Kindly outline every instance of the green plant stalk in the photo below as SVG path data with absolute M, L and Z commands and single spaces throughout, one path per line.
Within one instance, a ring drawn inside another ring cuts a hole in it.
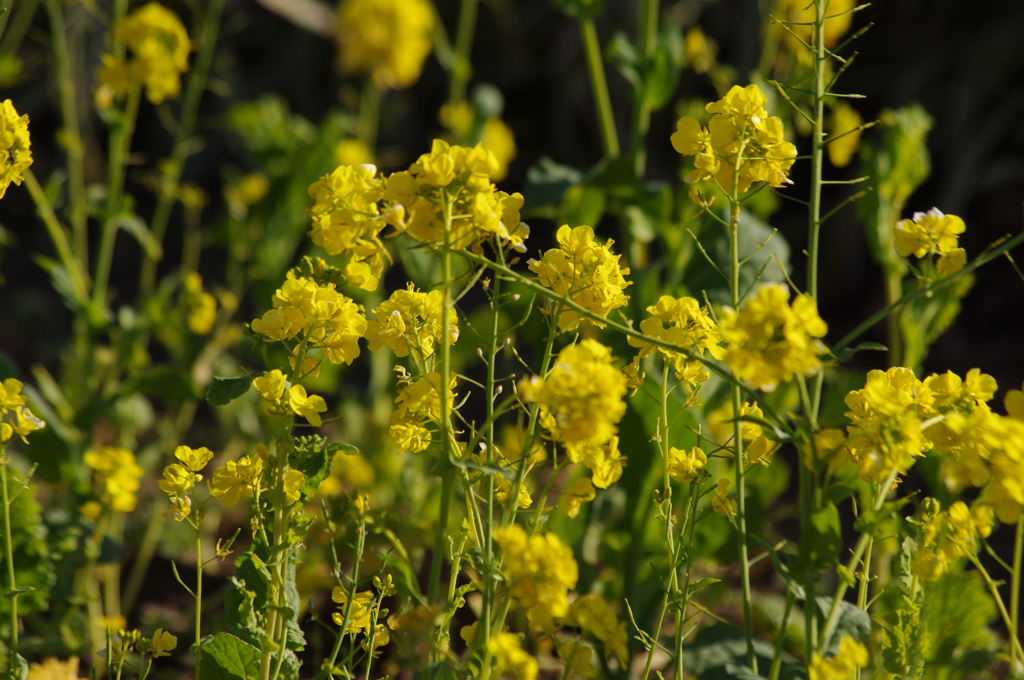
M 195 612 L 195 661 L 194 680 L 200 680 L 201 659 L 202 653 L 200 647 L 201 637 L 201 621 L 203 590 L 203 568 L 201 530 L 198 505 L 195 501 L 193 487 L 193 508 L 197 515 L 195 527 L 196 569 Z
M 600 46 L 593 18 L 588 17 L 580 21 L 580 27 L 587 67 L 602 137 L 602 141 L 606 156 L 616 159 L 620 154 L 620 148 L 603 62 Z
M 801 544 L 805 545 L 813 540 L 810 534 L 812 523 L 812 516 L 819 506 L 817 475 L 798 458 Z M 816 592 L 817 570 L 814 566 L 804 564 L 805 571 L 803 587 L 805 591 L 804 610 L 805 642 L 805 663 L 809 665 L 817 648 L 817 610 Z M 798 376 L 797 382 L 801 407 L 807 418 L 811 439 L 810 445 L 813 453 L 814 443 L 813 435 L 817 428 L 816 417 L 813 410 L 804 376 Z
M 888 366 L 902 366 L 902 335 L 900 324 L 901 309 L 897 307 L 893 310 L 888 322 L 887 334 L 888 338 Z M 886 273 L 886 301 L 888 305 L 892 305 L 902 298 L 902 275 L 897 271 L 891 270 Z
M 486 477 L 486 516 L 483 522 L 484 576 L 485 582 L 480 627 L 482 646 L 486 649 L 490 636 L 490 622 L 495 593 L 493 535 L 495 493 L 494 476 L 490 473 Z M 485 442 L 487 448 L 486 459 L 489 466 L 494 464 L 494 428 L 495 372 L 498 350 L 498 336 L 500 329 L 499 303 L 501 290 L 499 279 L 495 278 L 491 286 L 492 323 L 488 358 L 485 388 L 487 396 L 486 407 L 487 427 Z M 481 669 L 483 675 L 489 674 L 489 668 Z M 511 502 L 518 504 L 518 494 Z M 502 252 L 498 247 L 499 260 Z
M 738 534 L 744 621 L 744 630 L 748 663 L 752 671 L 757 674 L 757 659 L 754 648 L 754 639 L 751 603 L 750 578 L 747 542 L 745 490 L 745 479 L 743 459 L 742 422 L 739 418 L 742 405 L 742 393 L 739 385 L 734 382 L 731 388 L 731 396 L 733 411 L 733 441 L 736 487 L 737 516 L 736 523 Z M 741 141 L 736 156 L 732 179 L 730 229 L 730 253 L 731 263 L 730 296 L 732 307 L 738 311 L 740 305 L 740 267 L 738 237 L 740 219 L 739 174 L 745 149 L 745 141 Z
M 18 628 L 19 622 L 17 602 L 18 598 L 13 553 L 13 540 L 10 516 L 10 501 L 8 489 L 7 467 L 10 461 L 6 458 L 6 446 L 0 443 L 0 485 L 2 489 L 3 516 L 4 526 L 4 547 L 7 566 L 8 594 L 10 601 L 10 635 L 8 645 L 8 667 L 12 666 L 14 658 L 18 653 Z
M 373 79 L 372 75 L 368 75 L 365 80 L 360 98 L 358 117 L 358 132 L 360 140 L 365 144 L 373 155 L 377 144 L 380 106 L 383 92 Z
M 365 522 L 361 520 L 357 531 L 356 550 L 354 556 L 353 572 L 351 579 L 351 585 L 348 592 L 346 604 L 342 616 L 342 622 L 329 658 L 314 680 L 324 680 L 330 673 L 335 664 L 342 645 L 347 627 L 351 617 L 351 612 L 358 584 L 360 562 L 364 551 L 365 543 Z
M 682 600 L 676 622 L 676 669 L 675 680 L 684 680 L 685 676 L 684 670 L 684 659 L 682 647 L 684 637 L 681 629 L 686 619 L 686 614 L 690 595 L 689 591 L 690 579 L 691 557 L 697 517 L 697 507 L 700 497 L 700 483 L 699 478 L 691 481 L 689 495 L 686 508 L 688 516 L 684 517 L 684 531 L 688 528 L 689 533 L 685 545 L 687 564 L 687 568 L 683 578 L 683 586 L 680 592 Z
M 428 586 L 428 602 L 435 603 L 438 594 L 449 512 L 454 485 L 454 469 L 449 460 L 451 453 L 450 439 L 452 435 L 450 417 L 452 405 L 449 398 L 449 389 L 451 374 L 451 358 L 450 337 L 452 300 L 451 296 L 452 256 L 449 241 L 453 217 L 453 200 L 444 189 L 441 195 L 443 216 L 445 224 L 444 239 L 442 246 L 442 293 L 440 353 L 440 422 L 441 454 L 440 467 L 442 479 L 442 491 Z
M 105 306 L 110 272 L 113 258 L 114 244 L 118 227 L 115 217 L 121 212 L 124 187 L 125 171 L 141 97 L 142 85 L 135 81 L 127 98 L 122 120 L 111 137 L 110 144 L 107 185 L 107 200 L 101 237 L 97 258 L 95 278 L 92 293 L 92 303 L 96 306 Z
M 788 627 L 788 623 L 792 607 L 795 601 L 795 595 L 793 589 L 787 589 L 787 592 L 783 614 L 779 627 L 774 646 L 772 663 L 769 674 L 769 680 L 778 680 L 781 669 L 781 657 Z
M 1013 562 L 1013 567 L 1011 587 L 1011 620 L 1012 626 L 1009 632 L 1014 638 L 1019 640 L 1020 633 L 1019 628 L 1021 567 L 1022 563 L 1022 552 L 1024 552 L 1024 514 L 1018 520 L 1016 528 Z
M 65 22 L 60 0 L 46 0 L 46 8 L 50 18 L 53 50 L 64 129 L 67 154 L 70 210 L 68 214 L 74 241 L 75 250 L 82 271 L 88 271 L 89 259 L 83 159 L 84 158 L 73 77 L 71 71 Z
M 1013 621 L 1010 614 L 1007 611 L 1002 598 L 999 592 L 998 587 L 980 561 L 975 553 L 968 552 L 968 558 L 979 572 L 989 589 L 1004 623 L 1008 630 L 1011 663 L 1014 663 L 1018 656 L 1024 658 L 1024 650 L 1022 650 L 1021 645 L 1015 630 L 1013 628 Z
M 470 54 L 474 38 L 479 0 L 462 0 L 460 10 L 455 42 L 455 51 L 453 56 L 452 63 L 449 97 L 450 112 L 454 114 L 455 108 L 465 100 L 467 85 L 472 73 Z
M 71 281 L 76 302 L 83 307 L 88 306 L 87 284 L 83 273 L 70 245 L 65 229 L 59 222 L 45 193 L 31 169 L 27 169 L 23 171 L 25 185 L 36 207 L 37 214 L 45 225 L 56 250 L 61 264 L 67 272 Z
M 823 183 L 824 143 L 824 101 L 826 88 L 825 77 L 826 55 L 824 41 L 824 26 L 827 0 L 815 0 L 816 14 L 814 26 L 813 58 L 814 68 L 814 118 L 812 130 L 811 180 L 809 204 L 808 233 L 807 294 L 817 302 L 818 296 L 818 272 L 819 238 L 821 223 L 821 194 Z M 821 371 L 813 380 L 811 407 L 811 413 L 816 420 L 820 402 L 824 375 Z
M 9 6 L 4 18 L 11 17 L 10 30 L 3 32 L 3 39 L 0 43 L 0 56 L 13 55 L 19 48 L 25 36 L 31 27 L 39 2 L 39 0 L 19 0 L 13 11 Z
M 176 133 L 168 171 L 161 179 L 157 205 L 149 229 L 155 242 L 162 245 L 172 208 L 176 199 L 178 182 L 188 155 L 202 93 L 205 89 L 225 0 L 209 0 L 204 18 L 199 41 L 199 47 L 182 103 L 181 115 Z M 147 251 L 143 255 L 139 288 L 140 298 L 144 299 L 152 292 L 156 276 L 156 269 L 160 254 L 151 254 Z
M 637 99 L 635 104 L 634 125 L 632 145 L 635 175 L 639 179 L 644 179 L 646 163 L 646 140 L 649 129 L 651 109 L 646 92 L 646 82 L 657 42 L 657 30 L 660 0 L 639 0 L 638 46 L 643 66 L 644 86 L 636 93 Z

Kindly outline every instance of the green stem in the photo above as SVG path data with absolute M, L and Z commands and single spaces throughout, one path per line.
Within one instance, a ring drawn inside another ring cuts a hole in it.
M 825 74 L 826 58 L 824 40 L 825 0 L 814 0 L 817 13 L 814 28 L 814 42 L 812 46 L 814 50 L 814 118 L 812 134 L 811 181 L 809 204 L 807 280 L 806 291 L 811 298 L 818 299 L 818 266 L 822 173 L 824 146 L 824 133 L 823 128 L 824 116 Z
M 96 307 L 105 306 L 110 271 L 112 264 L 115 239 L 119 225 L 116 218 L 122 211 L 122 200 L 124 188 L 125 171 L 141 97 L 142 85 L 136 82 L 129 93 L 121 121 L 111 137 L 109 155 L 107 189 L 107 200 L 103 226 L 97 258 L 96 271 L 92 295 L 92 302 Z
M 888 366 L 902 366 L 902 336 L 900 326 L 900 308 L 894 308 L 888 322 Z M 887 305 L 894 305 L 902 296 L 902 275 L 897 271 L 889 271 L 886 275 L 886 298 Z
M 792 607 L 795 601 L 795 592 L 790 588 L 787 592 L 783 614 L 775 641 L 772 662 L 769 675 L 769 680 L 778 680 L 781 668 L 781 657 L 788 627 L 788 623 Z
M 360 562 L 364 551 L 366 528 L 365 521 L 360 521 L 357 533 L 356 550 L 354 556 L 353 572 L 345 606 L 342 616 L 342 622 L 330 656 L 314 680 L 323 680 L 327 677 L 337 661 L 350 619 L 358 583 Z
M 195 617 L 195 663 L 194 680 L 200 680 L 201 654 L 200 647 L 201 637 L 201 626 L 203 571 L 201 528 L 199 521 L 199 515 L 198 504 L 193 503 L 197 515 L 195 527 L 196 565 Z
M 86 230 L 87 208 L 86 204 L 83 160 L 84 156 L 79 121 L 74 81 L 71 70 L 65 22 L 60 0 L 46 0 L 46 8 L 50 18 L 53 50 L 64 129 L 68 168 L 70 210 L 68 214 L 79 263 L 83 271 L 88 271 L 88 235 Z
M 158 200 L 150 227 L 153 240 L 162 245 L 172 208 L 176 199 L 178 183 L 188 154 L 202 93 L 205 89 L 225 0 L 209 0 L 204 18 L 199 41 L 199 47 L 182 103 L 181 115 L 175 137 L 174 145 L 166 174 L 161 178 Z M 145 298 L 152 292 L 156 276 L 156 266 L 162 254 L 145 251 L 143 255 L 139 289 L 140 297 Z
M 467 86 L 472 73 L 470 53 L 473 44 L 479 0 L 462 0 L 460 10 L 455 42 L 455 51 L 453 55 L 449 97 L 450 112 L 454 114 L 456 108 L 465 98 Z
M 484 541 L 484 572 L 485 584 L 481 617 L 481 645 L 486 649 L 490 636 L 490 620 L 492 615 L 493 599 L 495 595 L 493 533 L 495 493 L 494 475 L 488 474 L 486 478 L 486 516 L 483 521 Z M 500 326 L 499 302 L 501 291 L 499 278 L 492 282 L 490 295 L 492 318 L 485 389 L 487 396 L 486 406 L 487 428 L 485 439 L 487 464 L 491 467 L 494 463 L 494 436 L 495 377 Z M 513 504 L 518 504 L 518 494 L 510 499 Z M 481 672 L 485 677 L 489 672 L 489 668 L 482 668 Z
M 382 93 L 372 76 L 368 76 L 365 81 L 361 95 L 358 119 L 359 138 L 374 155 L 377 143 L 378 131 Z
M 451 447 L 450 443 L 451 433 L 449 386 L 451 374 L 450 329 L 452 324 L 451 314 L 452 302 L 450 285 L 452 277 L 451 249 L 449 243 L 452 221 L 452 201 L 442 189 L 442 208 L 445 224 L 444 242 L 442 246 L 442 285 L 441 334 L 439 343 L 440 365 L 440 424 L 442 493 L 428 585 L 428 599 L 432 604 L 436 602 L 440 581 L 441 568 L 445 553 L 444 548 L 452 493 L 454 488 L 454 467 L 450 464 Z
M 750 580 L 747 539 L 745 492 L 745 478 L 743 457 L 742 422 L 739 418 L 742 406 L 742 394 L 739 385 L 734 383 L 731 390 L 733 413 L 733 443 L 736 484 L 736 497 L 737 509 L 736 524 L 738 533 L 744 620 L 744 627 L 748 663 L 752 671 L 757 674 L 757 659 L 754 648 L 754 638 L 751 601 Z M 730 295 L 733 308 L 738 310 L 740 305 L 740 268 L 738 235 L 740 218 L 739 183 L 739 174 L 746 144 L 741 140 L 733 169 L 731 202 L 730 241 L 731 275 L 730 284 Z
M 10 517 L 10 502 L 8 488 L 7 466 L 9 462 L 6 456 L 6 447 L 0 444 L 0 486 L 2 486 L 3 517 L 4 525 L 4 545 L 7 568 L 8 590 L 8 596 L 10 600 L 10 636 L 8 646 L 8 666 L 13 669 L 14 659 L 18 653 L 18 632 L 19 622 L 17 602 L 18 598 L 15 594 L 17 590 L 13 551 L 13 540 Z
M 52 240 L 61 264 L 67 272 L 70 279 L 76 302 L 83 307 L 88 306 L 87 287 L 84 275 L 70 245 L 65 229 L 59 222 L 45 193 L 31 169 L 27 169 L 23 171 L 24 183 L 36 207 L 37 214 L 43 222 Z
M 1024 513 L 1017 521 L 1014 549 L 1011 591 L 1011 620 L 1012 626 L 1009 632 L 1011 636 L 1019 640 L 1020 585 L 1021 577 L 1022 553 L 1024 549 Z
M 995 601 L 998 610 L 1008 631 L 1010 646 L 1010 656 L 1011 660 L 1015 660 L 1019 656 L 1024 657 L 1024 651 L 1021 646 L 1013 626 L 1013 621 L 1010 615 L 1007 611 L 1004 603 L 999 593 L 998 587 L 975 554 L 969 553 L 968 558 L 979 572 L 989 589 L 992 596 Z
M 659 10 L 659 0 L 640 0 L 639 9 L 639 24 L 638 45 L 643 71 L 643 81 L 645 86 L 649 77 L 657 40 L 657 30 Z M 634 168 L 636 177 L 641 180 L 645 175 L 646 158 L 646 138 L 649 130 L 651 107 L 645 89 L 641 88 L 636 93 L 633 139 Z
M 598 116 L 605 153 L 607 157 L 615 158 L 619 156 L 620 152 L 619 142 L 605 74 L 599 41 L 593 19 L 588 17 L 580 21 L 580 26 L 584 50 L 594 101 Z

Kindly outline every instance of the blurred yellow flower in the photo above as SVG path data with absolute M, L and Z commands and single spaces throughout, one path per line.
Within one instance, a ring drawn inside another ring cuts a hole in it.
M 338 9 L 336 26 L 339 45 L 339 62 L 344 73 L 369 72 L 379 88 L 403 88 L 413 84 L 419 77 L 422 65 L 432 48 L 431 35 L 434 19 L 430 4 L 424 0 L 343 0 Z
M 831 163 L 836 167 L 844 167 L 848 165 L 859 147 L 861 132 L 858 128 L 862 123 L 862 118 L 854 108 L 844 102 L 835 105 L 828 120 L 828 138 L 835 141 L 829 141 L 826 147 Z
M 12 183 L 20 185 L 24 179 L 22 173 L 32 165 L 33 160 L 30 149 L 31 144 L 28 127 L 29 119 L 28 115 L 19 115 L 11 100 L 7 98 L 0 106 L 0 199 L 4 196 L 8 187 Z

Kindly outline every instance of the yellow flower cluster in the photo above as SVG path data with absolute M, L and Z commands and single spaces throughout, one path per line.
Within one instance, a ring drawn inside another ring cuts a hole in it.
M 919 546 L 912 557 L 911 568 L 914 574 L 927 581 L 936 580 L 949 570 L 950 565 L 960 558 L 976 554 L 977 540 L 991 535 L 994 522 L 994 511 L 991 505 L 980 503 L 970 509 L 961 501 L 954 502 L 947 511 L 942 511 L 939 502 L 933 498 L 927 498 L 923 501 L 919 514 L 910 520 L 919 526 L 920 537 Z
M 728 345 L 723 360 L 736 376 L 748 384 L 765 391 L 772 391 L 779 383 L 791 379 L 794 374 L 812 375 L 821 369 L 819 355 L 827 351 L 819 339 L 827 333 L 827 325 L 818 314 L 816 300 L 804 294 L 797 295 L 790 307 L 788 288 L 778 284 L 768 284 L 760 287 L 753 296 L 747 300 L 739 312 L 729 309 L 724 310 L 721 319 L 722 337 Z
M 187 446 L 178 446 L 174 452 L 174 456 L 181 462 L 171 464 L 165 467 L 163 473 L 163 478 L 159 483 L 160 488 L 170 497 L 172 507 L 169 515 L 178 522 L 191 515 L 192 503 L 191 494 L 195 484 L 203 479 L 201 472 L 212 459 L 214 454 L 208 448 L 193 449 Z
M 365 333 L 371 351 L 379 350 L 383 345 L 392 350 L 398 358 L 412 354 L 414 358 L 421 359 L 433 355 L 435 343 L 441 342 L 443 294 L 440 290 L 426 292 L 416 291 L 411 282 L 405 290 L 399 289 L 372 311 L 374 319 L 368 322 Z M 458 340 L 459 330 L 456 324 L 456 316 L 453 311 L 450 316 L 448 345 L 452 345 Z
M 592 593 L 575 600 L 571 606 L 567 622 L 591 635 L 603 644 L 606 659 L 617 658 L 621 667 L 625 667 L 628 657 L 626 623 L 618 620 L 614 611 L 601 596 Z
M 579 513 L 583 504 L 592 501 L 596 496 L 596 490 L 591 479 L 587 478 L 580 478 L 575 481 L 573 485 L 563 496 L 560 502 L 560 508 L 565 514 L 571 518 L 575 518 Z
M 366 334 L 367 322 L 360 307 L 349 298 L 339 293 L 331 283 L 323 285 L 304 277 L 297 277 L 289 271 L 287 279 L 273 297 L 273 308 L 251 323 L 252 330 L 265 336 L 272 341 L 283 341 L 298 337 L 300 342 L 295 345 L 294 351 L 320 349 L 328 360 L 335 364 L 350 363 L 361 354 L 357 340 Z
M 493 538 L 501 546 L 504 557 L 503 575 L 512 594 L 526 610 L 532 623 L 548 630 L 553 624 L 553 619 L 566 617 L 569 612 L 568 591 L 575 587 L 578 576 L 578 566 L 570 549 L 553 533 L 530 536 L 520 525 L 512 524 L 494 530 Z
M 4 444 L 17 433 L 27 444 L 26 436 L 46 426 L 44 422 L 36 417 L 27 406 L 27 399 L 21 392 L 23 383 L 13 378 L 9 378 L 0 383 L 0 444 Z
M 811 663 L 808 668 L 809 680 L 854 680 L 857 676 L 857 671 L 867 666 L 869 660 L 867 648 L 848 635 L 844 635 L 840 640 L 838 652 L 832 657 L 828 659 L 822 658 L 820 654 L 814 653 Z
M 836 167 L 845 167 L 850 163 L 860 144 L 862 119 L 859 113 L 852 107 L 843 101 L 834 105 L 832 112 L 828 120 L 828 142 L 826 148 L 831 163 Z
M 538 673 L 538 665 L 536 660 L 521 648 L 519 636 L 508 632 L 501 632 L 488 639 L 487 650 L 494 658 L 495 670 L 499 673 L 517 680 L 535 680 Z
M 547 376 L 524 379 L 519 384 L 519 391 L 525 401 L 539 404 L 542 424 L 547 428 L 554 440 L 563 443 L 570 461 L 584 465 L 592 471 L 594 486 L 606 489 L 621 476 L 624 458 L 618 451 L 617 423 L 623 416 L 626 406 L 623 398 L 626 392 L 625 376 L 612 365 L 611 350 L 593 339 L 584 339 L 580 343 L 568 346 L 560 352 Z
M 844 400 L 850 410 L 845 414 L 851 423 L 847 428 L 850 459 L 857 465 L 859 477 L 877 483 L 883 483 L 894 471 L 905 473 L 913 462 L 913 457 L 919 457 L 932 448 L 932 444 L 922 431 L 922 422 L 927 416 L 932 394 L 909 368 L 893 367 L 884 372 L 877 370 L 870 371 L 867 376 L 865 387 L 848 393 Z
M 788 173 L 796 157 L 796 147 L 784 139 L 784 128 L 780 118 L 768 116 L 764 106 L 767 100 L 757 85 L 751 84 L 744 88 L 734 85 L 723 98 L 706 106 L 706 112 L 713 114 L 706 129 L 692 116 L 682 117 L 670 139 L 674 149 L 682 155 L 695 156 L 695 169 L 685 177 L 688 184 L 713 178 L 727 193 L 732 191 L 734 169 L 738 167 L 739 193 L 746 192 L 752 183 L 764 182 L 773 187 L 780 187 L 789 182 Z
M 271 404 L 269 411 L 276 415 L 291 414 L 306 418 L 311 425 L 319 427 L 323 424 L 319 414 L 327 410 L 326 403 L 323 398 L 317 395 L 307 395 L 305 388 L 301 385 L 287 386 L 286 378 L 280 370 L 275 369 L 253 380 L 253 386 L 261 396 Z
M 1008 390 L 1004 398 L 1004 406 L 1008 415 L 1019 420 L 1024 421 L 1024 384 L 1021 390 Z
M 912 254 L 919 259 L 931 254 L 937 255 L 936 270 L 942 276 L 948 276 L 962 269 L 966 262 L 966 251 L 958 246 L 958 238 L 965 230 L 965 224 L 960 217 L 953 215 L 945 215 L 935 207 L 925 213 L 914 213 L 912 219 L 900 220 L 894 227 L 895 247 L 900 256 L 908 257 Z
M 480 144 L 470 148 L 452 145 L 436 138 L 429 153 L 424 154 L 405 171 L 394 173 L 385 182 L 384 199 L 397 209 L 401 205 L 408 215 L 407 233 L 421 242 L 442 243 L 446 242 L 444 205 L 450 203 L 451 231 L 447 236 L 447 243 L 452 249 L 461 250 L 486 240 L 497 238 L 521 252 L 525 252 L 524 240 L 529 236 L 529 228 L 519 220 L 524 197 L 518 193 L 510 194 L 497 190 L 492 180 L 501 168 L 495 156 Z
M 188 311 L 186 320 L 190 331 L 198 335 L 206 335 L 210 333 L 216 320 L 217 310 L 217 302 L 214 296 L 203 289 L 202 278 L 197 272 L 190 272 L 183 277 L 182 286 L 184 301 Z
M 78 680 L 79 657 L 73 656 L 64 662 L 54 657 L 48 657 L 40 663 L 32 663 L 29 667 L 26 680 Z
M 31 165 L 33 161 L 30 149 L 31 144 L 28 127 L 29 119 L 28 115 L 19 115 L 11 100 L 7 98 L 0 106 L 0 199 L 4 196 L 10 184 L 20 185 L 24 178 L 22 173 Z
M 484 120 L 478 129 L 478 140 L 473 140 L 472 135 L 477 116 L 473 106 L 467 101 L 463 100 L 454 109 L 447 104 L 442 106 L 439 117 L 440 122 L 449 129 L 457 141 L 479 141 L 483 148 L 493 153 L 498 163 L 498 169 L 492 176 L 492 181 L 499 182 L 507 176 L 509 163 L 516 157 L 517 150 L 513 131 L 500 117 L 491 117 Z
M 668 458 L 668 473 L 671 478 L 682 483 L 689 483 L 700 477 L 707 463 L 707 457 L 704 451 L 699 447 L 694 447 L 688 452 L 670 446 Z
M 540 260 L 529 260 L 528 268 L 537 275 L 540 284 L 594 313 L 604 317 L 612 310 L 626 305 L 630 297 L 622 293 L 631 283 L 623 278 L 630 273 L 629 267 L 621 267 L 619 263 L 620 255 L 614 255 L 611 250 L 614 241 L 608 240 L 604 245 L 596 243 L 593 228 L 584 225 L 573 228 L 564 225 L 558 229 L 556 236 L 560 247 L 546 251 Z M 584 319 L 574 310 L 563 310 L 559 316 L 558 325 L 563 330 L 574 330 Z
M 348 255 L 350 259 L 345 270 L 346 282 L 354 287 L 369 290 L 376 290 L 386 262 L 390 259 L 379 233 L 388 225 L 401 226 L 395 219 L 400 216 L 394 212 L 383 215 L 377 206 L 383 195 L 383 181 L 375 177 L 377 170 L 373 165 L 342 165 L 309 186 L 309 195 L 315 201 L 308 212 L 312 220 L 312 228 L 309 235 L 314 243 L 323 248 L 331 255 Z
M 737 505 L 735 499 L 729 496 L 729 488 L 732 481 L 726 478 L 722 478 L 717 482 L 715 493 L 712 499 L 712 508 L 715 513 L 731 519 L 737 515 Z
M 414 84 L 419 77 L 422 65 L 432 48 L 431 37 L 434 19 L 430 3 L 425 0 L 345 0 L 339 5 L 336 27 L 340 50 L 339 57 L 341 68 L 347 74 L 369 71 L 379 88 L 402 88 Z
M 136 494 L 139 488 L 139 481 L 144 473 L 141 467 L 137 465 L 135 455 L 129 450 L 116 447 L 104 447 L 86 452 L 83 457 L 84 462 L 96 472 L 96 476 L 101 486 L 101 504 L 116 512 L 130 512 L 134 510 L 137 502 Z
M 98 87 L 96 95 L 97 104 L 103 108 L 109 106 L 113 96 L 127 94 L 136 80 L 146 87 L 147 98 L 153 105 L 177 96 L 181 89 L 180 74 L 188 70 L 188 56 L 192 46 L 187 31 L 175 13 L 155 2 L 150 2 L 121 20 L 114 28 L 115 39 L 127 45 L 132 57 L 126 61 L 109 54 L 103 56 L 102 65 L 97 73 Z
M 262 476 L 265 466 L 263 457 L 259 455 L 244 456 L 237 461 L 229 461 L 222 467 L 215 469 L 212 486 L 212 494 L 226 507 L 234 507 L 243 496 L 247 497 L 258 498 L 262 489 Z M 296 501 L 299 495 L 295 493 Z
M 701 307 L 697 300 L 689 297 L 675 298 L 663 294 L 655 305 L 648 307 L 646 311 L 652 316 L 641 321 L 640 330 L 648 336 L 690 351 L 693 355 L 703 355 L 705 351 L 716 359 L 721 359 L 725 350 L 720 347 L 721 331 L 706 309 Z M 657 350 L 672 364 L 677 379 L 685 381 L 691 389 L 709 379 L 709 373 L 703 369 L 701 361 L 691 359 L 681 352 L 654 345 L 630 336 L 627 340 L 631 346 L 640 348 L 639 357 L 645 358 Z
M 362 632 L 368 632 L 371 624 L 371 609 L 375 594 L 371 591 L 363 591 L 354 594 L 349 614 L 349 619 L 344 631 L 347 635 Z M 347 590 L 339 586 L 334 586 L 332 593 L 332 599 L 338 606 L 341 611 L 333 613 L 332 618 L 335 623 L 340 626 L 344 623 L 344 614 L 348 601 L 348 595 Z
M 425 450 L 432 441 L 431 431 L 427 427 L 427 423 L 440 424 L 442 415 L 441 411 L 440 374 L 433 372 L 418 380 L 412 381 L 404 377 L 396 399 L 396 409 L 391 415 L 389 433 L 390 438 L 401 447 L 400 454 L 406 451 L 419 452 Z M 449 383 L 448 403 L 453 405 L 455 400 L 455 377 Z

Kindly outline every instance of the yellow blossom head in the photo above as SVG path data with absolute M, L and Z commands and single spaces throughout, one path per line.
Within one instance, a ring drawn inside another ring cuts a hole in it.
M 341 68 L 346 74 L 369 70 L 379 88 L 403 88 L 413 84 L 419 77 L 422 65 L 432 48 L 430 35 L 434 22 L 434 17 L 430 4 L 424 0 L 343 0 L 339 7 L 336 24 Z
M 20 185 L 23 180 L 23 173 L 33 162 L 30 148 L 31 144 L 28 127 L 29 119 L 27 115 L 19 115 L 11 100 L 7 98 L 0 106 L 0 198 L 3 198 L 8 187 L 11 183 Z

